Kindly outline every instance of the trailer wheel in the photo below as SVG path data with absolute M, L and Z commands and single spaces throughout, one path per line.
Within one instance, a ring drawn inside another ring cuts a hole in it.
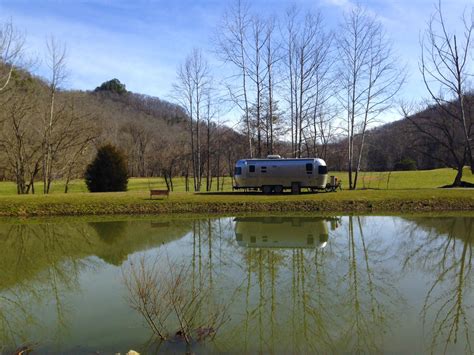
M 291 190 L 292 194 L 300 194 L 301 190 L 299 182 L 292 182 L 291 185 Z
M 263 185 L 262 188 L 262 192 L 265 194 L 271 194 L 273 189 L 272 190 L 272 186 L 268 185 Z
M 281 185 L 276 185 L 275 187 L 274 185 L 274 190 L 275 194 L 282 194 L 283 190 L 283 186 Z

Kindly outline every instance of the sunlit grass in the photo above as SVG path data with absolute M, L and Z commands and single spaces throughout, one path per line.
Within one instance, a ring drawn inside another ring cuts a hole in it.
M 456 171 L 448 168 L 443 169 L 408 171 L 380 172 L 360 172 L 357 187 L 361 189 L 407 189 L 436 188 L 451 184 L 456 176 Z M 474 176 L 466 166 L 463 172 L 463 181 L 474 183 Z M 330 175 L 338 175 L 343 181 L 343 185 L 348 188 L 348 174 L 345 172 L 338 172 Z
M 405 189 L 436 188 L 452 183 L 456 174 L 456 170 L 446 168 L 442 169 L 415 171 L 379 172 L 360 172 L 357 186 L 360 189 L 388 189 L 392 190 Z M 128 192 L 145 192 L 151 189 L 166 189 L 166 184 L 163 178 L 155 177 L 151 178 L 129 178 Z M 69 182 L 69 193 L 84 193 L 88 192 L 87 188 L 83 180 L 78 179 Z M 12 182 L 0 182 L 0 195 L 12 195 L 16 194 L 16 185 Z M 173 183 L 175 192 L 185 192 L 185 179 L 182 177 L 175 177 Z M 51 193 L 53 194 L 64 193 L 64 181 L 56 181 L 52 184 Z M 329 172 L 330 175 L 335 175 L 342 180 L 344 189 L 348 187 L 348 176 L 347 172 Z M 474 175 L 465 167 L 463 180 L 474 183 Z M 224 177 L 224 191 L 232 191 L 232 180 L 228 177 Z M 42 194 L 42 186 L 41 182 L 37 182 L 35 186 L 37 194 Z M 211 191 L 217 191 L 216 187 L 217 181 L 215 177 L 213 180 Z M 203 179 L 203 186 L 201 191 L 205 191 L 205 179 Z M 192 180 L 190 180 L 190 186 L 192 189 Z
M 14 182 L 0 182 L 0 216 L 25 216 L 126 214 L 198 213 L 232 213 L 277 212 L 298 211 L 302 212 L 321 211 L 339 211 L 350 212 L 385 211 L 389 212 L 416 211 L 474 210 L 474 189 L 439 189 L 440 186 L 452 183 L 455 172 L 450 169 L 436 169 L 438 170 L 383 173 L 361 173 L 358 186 L 360 190 L 351 191 L 347 189 L 347 173 L 329 173 L 342 179 L 344 190 L 333 193 L 325 193 L 293 195 L 286 193 L 282 195 L 264 195 L 260 193 L 245 194 L 241 192 L 229 193 L 232 189 L 230 177 L 225 179 L 224 192 L 215 193 L 215 181 L 212 193 L 205 192 L 199 193 L 185 192 L 184 178 L 176 178 L 174 182 L 174 190 L 169 197 L 150 199 L 149 190 L 167 188 L 162 178 L 130 178 L 128 192 L 104 193 L 88 193 L 83 180 L 71 181 L 69 193 L 63 194 L 64 185 L 60 182 L 55 182 L 51 195 L 42 195 L 40 182 L 36 185 L 37 195 L 16 195 Z M 474 182 L 474 176 L 466 169 L 464 181 Z

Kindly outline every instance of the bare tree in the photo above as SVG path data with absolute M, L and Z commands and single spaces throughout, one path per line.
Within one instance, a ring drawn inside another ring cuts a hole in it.
M 384 31 L 380 22 L 370 15 L 362 7 L 358 6 L 345 15 L 337 40 L 338 47 L 339 67 L 338 77 L 342 88 L 340 95 L 342 106 L 345 112 L 346 128 L 348 146 L 347 152 L 350 189 L 355 189 L 357 185 L 357 179 L 364 147 L 365 135 L 368 126 L 375 121 L 380 114 L 390 108 L 393 99 L 404 81 L 404 75 L 397 64 L 397 60 L 394 56 L 391 44 L 387 39 Z M 353 178 L 354 167 L 356 176 Z
M 251 25 L 251 19 L 248 4 L 241 0 L 236 0 L 230 8 L 224 15 L 218 30 L 217 43 L 217 52 L 224 62 L 232 64 L 237 70 L 235 75 L 229 78 L 231 81 L 240 80 L 240 85 L 228 85 L 227 87 L 232 100 L 243 112 L 245 131 L 248 144 L 248 155 L 253 158 L 254 152 L 252 138 L 250 118 L 249 82 L 248 32 Z
M 159 259 L 149 260 L 144 255 L 137 260 L 133 260 L 123 268 L 123 280 L 129 294 L 129 305 L 142 316 L 156 337 L 161 341 L 170 341 L 173 336 L 180 336 L 189 347 L 193 343 L 208 340 L 212 341 L 223 325 L 229 320 L 228 311 L 228 305 L 219 304 L 212 301 L 212 288 L 203 282 L 197 287 L 192 287 L 194 278 L 191 268 L 184 264 L 172 263 L 167 258 L 167 264 L 160 266 Z
M 6 89 L 11 79 L 14 68 L 18 64 L 23 52 L 25 40 L 23 34 L 21 33 L 14 27 L 11 21 L 0 26 L 0 64 L 2 67 L 0 71 L 0 92 Z
M 95 123 L 97 116 L 81 108 L 77 108 L 74 95 L 66 107 L 67 113 L 62 123 L 59 131 L 60 139 L 57 139 L 53 151 L 59 162 L 59 175 L 64 178 L 64 193 L 68 193 L 69 188 L 69 184 L 72 178 L 83 177 L 83 170 L 88 161 L 90 149 L 93 142 L 97 139 L 100 134 L 100 130 Z
M 43 118 L 43 191 L 45 194 L 49 193 L 51 184 L 53 178 L 52 174 L 53 164 L 53 150 L 55 143 L 53 139 L 54 130 L 60 121 L 60 117 L 64 112 L 64 108 L 56 108 L 56 96 L 61 84 L 63 84 L 66 77 L 66 49 L 65 45 L 59 43 L 53 36 L 46 41 L 47 53 L 46 63 L 50 71 L 50 75 L 48 89 L 48 108 L 46 113 Z
M 210 89 L 211 82 L 210 71 L 208 63 L 202 55 L 201 49 L 194 49 L 192 53 L 185 59 L 185 63 L 179 67 L 177 75 L 178 80 L 174 87 L 175 95 L 189 116 L 192 161 L 194 184 L 195 191 L 200 191 L 202 178 L 202 165 L 201 140 L 200 127 L 206 111 L 205 100 Z
M 322 94 L 328 84 L 329 72 L 332 63 L 329 59 L 331 44 L 331 35 L 325 32 L 321 15 L 318 13 L 306 12 L 302 20 L 297 7 L 291 7 L 286 14 L 285 43 L 288 90 L 289 89 L 288 101 L 290 110 L 290 118 L 292 153 L 294 157 L 301 157 L 303 144 L 311 132 L 305 132 L 310 125 L 311 118 L 323 113 L 322 105 L 326 102 L 327 96 Z M 318 128 L 314 124 L 313 129 Z
M 255 121 L 253 125 L 256 131 L 257 146 L 256 153 L 257 158 L 262 156 L 262 142 L 263 120 L 263 108 L 264 92 L 267 81 L 268 74 L 268 63 L 265 63 L 265 58 L 269 55 L 265 52 L 269 42 L 271 32 L 267 29 L 268 23 L 256 15 L 251 18 L 251 27 L 248 50 L 249 58 L 249 65 L 248 67 L 249 77 L 255 87 L 255 101 L 254 105 L 255 109 Z
M 41 145 L 34 129 L 34 122 L 33 118 L 38 114 L 37 109 L 39 101 L 37 85 L 29 80 L 31 78 L 26 74 L 20 74 L 14 78 L 14 83 L 5 96 L 6 101 L 2 106 L 2 111 L 0 114 L 0 146 L 3 152 L 15 179 L 17 186 L 17 194 L 25 194 L 34 190 L 34 179 L 39 169 L 39 162 L 41 150 Z
M 217 126 L 214 120 L 218 114 L 217 107 L 214 103 L 213 97 L 216 93 L 211 91 L 211 87 L 207 91 L 205 99 L 205 115 L 206 137 L 206 191 L 210 191 L 212 186 L 213 169 L 211 163 L 213 155 L 215 156 L 218 164 L 218 160 L 219 158 L 217 152 L 213 149 L 211 149 L 215 140 L 214 134 L 216 130 Z
M 277 43 L 274 38 L 275 30 L 275 18 L 270 18 L 267 23 L 266 30 L 267 31 L 266 36 L 267 37 L 265 50 L 266 54 L 264 58 L 267 76 L 267 97 L 268 107 L 266 117 L 266 138 L 267 154 L 273 154 L 274 140 L 274 114 L 276 113 L 274 99 L 275 75 L 275 67 L 281 59 L 280 51 L 281 45 Z
M 438 114 L 429 119 L 416 121 L 412 120 L 418 130 L 431 140 L 433 140 L 442 145 L 450 152 L 452 159 L 450 165 L 457 169 L 457 174 L 452 186 L 461 185 L 464 164 L 469 163 L 473 173 L 474 171 L 473 144 L 473 131 L 474 120 L 469 108 L 467 97 L 469 80 L 473 76 L 472 37 L 474 26 L 474 7 L 472 8 L 470 17 L 464 15 L 462 19 L 463 27 L 463 34 L 459 37 L 448 30 L 439 0 L 434 13 L 431 17 L 426 31 L 421 43 L 421 50 L 420 69 L 425 86 Z
M 147 175 L 147 168 L 146 153 L 152 139 L 152 132 L 144 122 L 132 121 L 134 122 L 127 122 L 121 129 L 130 139 L 130 143 L 129 160 L 128 158 L 130 176 L 138 176 L 143 177 Z

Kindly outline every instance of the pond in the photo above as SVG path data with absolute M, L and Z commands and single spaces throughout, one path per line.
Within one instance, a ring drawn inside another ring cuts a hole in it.
M 10 353 L 21 347 L 31 348 L 35 353 L 122 354 L 132 349 L 141 353 L 278 353 L 438 353 L 461 354 L 473 352 L 474 290 L 473 260 L 474 220 L 473 216 L 308 216 L 275 215 L 252 217 L 137 217 L 96 219 L 0 220 L 0 353 Z

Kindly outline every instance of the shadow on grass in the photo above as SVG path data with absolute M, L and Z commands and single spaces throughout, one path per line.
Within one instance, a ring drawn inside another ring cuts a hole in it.
M 453 185 L 453 184 L 441 186 L 441 188 L 474 188 L 474 184 L 469 182 L 463 181 L 461 181 L 459 186 Z
M 265 194 L 261 192 L 253 191 L 249 191 L 245 192 L 241 191 L 224 191 L 220 192 L 196 192 L 193 194 L 198 195 L 217 195 L 222 196 L 226 195 L 237 196 L 249 196 L 253 195 L 258 196 L 287 196 L 310 195 L 314 195 L 318 194 L 327 193 L 324 191 L 315 192 L 307 191 L 303 191 L 299 194 L 295 194 L 295 195 L 290 192 L 285 192 L 278 194 Z

